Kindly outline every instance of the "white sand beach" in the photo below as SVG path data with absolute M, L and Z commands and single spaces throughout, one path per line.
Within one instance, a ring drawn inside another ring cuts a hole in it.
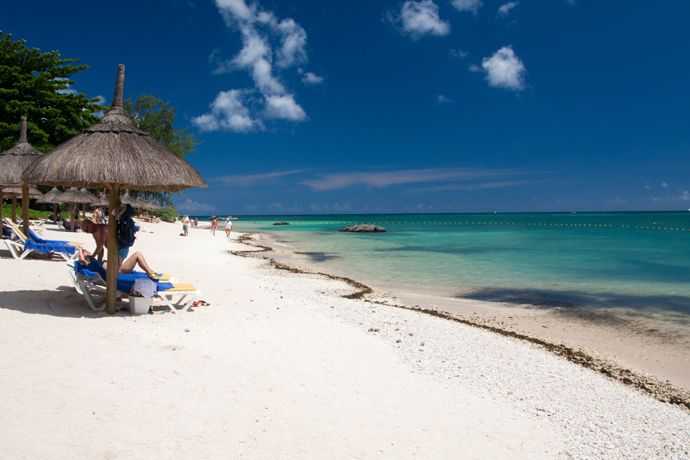
M 428 315 L 342 298 L 352 288 L 335 280 L 274 270 L 266 261 L 230 255 L 229 250 L 244 247 L 236 241 L 229 243 L 220 231 L 214 239 L 207 230 L 193 229 L 189 238 L 179 237 L 179 225 L 143 223 L 134 249 L 142 251 L 156 270 L 172 273 L 178 280 L 193 283 L 211 305 L 190 311 L 139 316 L 94 314 L 70 284 L 65 262 L 31 259 L 17 262 L 0 251 L 0 424 L 0 459 L 296 459 L 645 458 L 690 458 L 690 413 L 562 359 L 534 345 Z M 79 240 L 93 250 L 91 235 L 46 231 L 46 238 Z

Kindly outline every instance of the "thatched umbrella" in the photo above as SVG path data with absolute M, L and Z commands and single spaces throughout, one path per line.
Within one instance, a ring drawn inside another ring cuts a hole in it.
M 10 196 L 22 196 L 24 192 L 23 187 L 8 187 L 2 189 L 2 194 Z M 37 188 L 33 187 L 28 187 L 27 192 L 30 198 L 41 198 L 43 195 Z
M 134 208 L 140 209 L 151 210 L 162 209 L 162 206 L 152 201 L 147 200 L 140 196 L 133 197 L 127 191 L 121 198 L 121 202 L 124 204 L 128 204 Z
M 96 202 L 92 203 L 92 207 L 108 207 L 109 203 L 108 198 L 105 193 L 101 193 L 98 197 Z
M 22 182 L 22 175 L 29 166 L 42 156 L 41 152 L 37 150 L 28 143 L 27 130 L 27 119 L 25 115 L 21 117 L 19 140 L 15 146 L 4 152 L 0 153 L 0 187 L 27 187 L 27 193 L 22 194 L 22 217 L 24 221 L 25 233 L 28 229 L 28 207 L 29 203 L 28 188 L 28 184 Z M 12 200 L 12 218 L 16 223 L 16 201 L 17 195 L 13 195 Z M 0 218 L 2 218 L 2 210 L 3 192 L 0 190 Z
M 119 266 L 116 233 L 116 219 L 120 204 L 120 191 L 124 189 L 146 191 L 177 191 L 191 187 L 205 187 L 206 183 L 194 168 L 159 144 L 147 133 L 139 129 L 124 110 L 124 92 L 125 66 L 119 64 L 112 107 L 98 124 L 86 129 L 79 135 L 60 145 L 50 154 L 37 161 L 25 172 L 24 179 L 32 183 L 45 185 L 105 188 L 109 195 L 107 291 L 108 312 L 116 313 L 116 283 Z
M 59 197 L 62 193 L 60 190 L 55 187 L 53 187 L 50 191 L 44 194 L 38 201 L 39 203 L 52 204 L 60 204 Z
M 92 204 L 98 201 L 98 198 L 83 188 L 80 190 L 75 187 L 72 187 L 59 195 L 53 200 L 57 203 L 64 203 L 72 205 L 71 210 L 70 228 L 73 232 L 75 229 L 75 222 L 74 213 L 77 212 L 76 220 L 79 220 L 79 206 L 85 204 Z
M 97 197 L 84 189 L 79 190 L 75 187 L 72 187 L 55 198 L 55 202 L 75 204 L 91 204 L 99 200 Z
M 47 204 L 53 204 L 53 218 L 55 222 L 59 221 L 59 205 L 60 203 L 59 198 L 62 193 L 60 190 L 55 187 L 53 187 L 50 191 L 44 194 L 37 202 Z

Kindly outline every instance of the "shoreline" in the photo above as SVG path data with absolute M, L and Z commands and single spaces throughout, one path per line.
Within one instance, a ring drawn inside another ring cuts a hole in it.
M 376 293 L 375 288 L 349 277 L 315 270 L 296 267 L 266 255 L 268 253 L 276 253 L 275 247 L 260 243 L 255 239 L 255 235 L 265 235 L 272 239 L 276 237 L 269 232 L 241 233 L 238 242 L 258 249 L 250 250 L 229 251 L 234 255 L 242 257 L 261 258 L 268 261 L 272 268 L 295 274 L 320 276 L 331 280 L 343 282 L 354 289 L 354 293 L 342 295 L 345 299 L 357 299 L 368 303 L 416 312 L 463 324 L 533 344 L 568 361 L 594 371 L 614 380 L 637 389 L 653 397 L 661 402 L 680 406 L 690 411 L 690 390 L 681 387 L 653 376 L 643 374 L 620 365 L 612 360 L 598 357 L 581 349 L 552 341 L 527 333 L 523 333 L 477 316 L 471 317 L 437 308 L 421 306 L 417 304 L 413 306 L 397 302 L 397 297 L 384 296 L 379 298 L 373 297 Z
M 13 396 L 0 402 L 1 443 L 8 458 L 79 458 L 274 459 L 282 456 L 296 460 L 329 457 L 334 459 L 513 458 L 555 459 L 576 458 L 686 458 L 690 439 L 690 415 L 684 407 L 668 403 L 549 352 L 543 346 L 412 309 L 392 308 L 365 300 L 375 298 L 375 293 L 360 299 L 343 298 L 363 291 L 365 284 L 315 275 L 299 275 L 269 264 L 269 246 L 255 247 L 235 231 L 229 238 L 193 228 L 188 238 L 179 237 L 179 225 L 142 223 L 135 246 L 154 268 L 196 286 L 209 304 L 174 314 L 164 311 L 143 315 L 93 313 L 71 285 L 64 261 L 30 258 L 20 261 L 0 256 L 0 349 L 0 391 Z M 71 239 L 92 249 L 90 234 L 70 234 L 45 228 L 45 239 Z

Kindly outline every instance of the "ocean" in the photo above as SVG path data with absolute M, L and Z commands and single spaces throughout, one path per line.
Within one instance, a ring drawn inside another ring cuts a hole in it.
M 375 286 L 444 296 L 554 307 L 623 308 L 649 312 L 669 312 L 684 318 L 690 314 L 690 212 L 622 212 L 618 213 L 534 213 L 436 214 L 266 216 L 244 216 L 235 222 L 235 230 L 246 232 L 268 232 L 307 258 L 322 271 L 333 271 Z M 354 223 L 371 223 L 385 227 L 388 232 L 380 234 L 356 234 L 337 232 L 340 228 Z M 273 226 L 278 221 L 289 222 L 284 226 Z

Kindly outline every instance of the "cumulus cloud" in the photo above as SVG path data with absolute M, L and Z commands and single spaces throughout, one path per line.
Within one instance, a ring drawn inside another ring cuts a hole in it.
M 526 69 L 523 63 L 515 53 L 511 46 L 507 46 L 499 49 L 495 54 L 490 57 L 484 58 L 482 62 L 482 68 L 486 74 L 487 80 L 490 86 L 514 90 L 518 91 L 524 89 Z
M 488 170 L 453 168 L 446 169 L 436 168 L 428 169 L 414 169 L 376 172 L 352 172 L 322 175 L 313 179 L 306 180 L 301 183 L 316 191 L 328 191 L 346 188 L 357 185 L 362 185 L 373 188 L 383 188 L 398 185 L 437 182 L 455 180 L 466 180 L 510 174 L 515 174 L 515 171 L 503 170 Z
M 403 3 L 399 14 L 393 14 L 389 15 L 389 20 L 393 23 L 399 26 L 402 32 L 414 38 L 419 38 L 426 35 L 443 36 L 450 34 L 450 24 L 440 18 L 438 5 L 432 0 L 422 0 L 418 1 L 408 0 Z
M 243 48 L 230 60 L 220 60 L 215 50 L 209 58 L 215 65 L 214 73 L 219 74 L 242 70 L 247 71 L 253 80 L 255 89 L 261 96 L 264 106 L 263 110 L 244 104 L 241 96 L 247 94 L 248 90 L 233 90 L 220 92 L 211 106 L 211 112 L 195 118 L 195 123 L 200 129 L 208 131 L 225 130 L 240 132 L 254 131 L 262 126 L 262 116 L 291 121 L 301 121 L 306 119 L 306 114 L 276 73 L 276 69 L 288 69 L 307 61 L 307 33 L 293 18 L 280 19 L 271 11 L 263 10 L 257 2 L 250 3 L 245 0 L 216 0 L 216 6 L 228 26 L 241 34 Z
M 498 9 L 498 15 L 502 17 L 506 17 L 507 16 L 518 6 L 519 6 L 519 2 L 517 1 L 512 1 L 501 5 Z
M 229 91 L 221 91 L 210 105 L 210 112 L 199 116 L 192 119 L 192 123 L 203 131 L 215 131 L 248 132 L 257 130 L 262 128 L 261 121 L 253 118 L 248 108 L 245 104 L 246 96 L 246 92 L 239 90 L 231 90 Z
M 302 121 L 306 118 L 306 114 L 302 108 L 296 103 L 292 95 L 285 94 L 283 95 L 270 95 L 266 97 L 266 115 L 268 118 L 289 120 L 292 121 Z
M 323 83 L 324 79 L 323 77 L 316 74 L 312 72 L 305 72 L 302 76 L 302 82 L 307 85 L 318 85 L 322 83 Z
M 461 11 L 465 11 L 475 13 L 481 8 L 482 4 L 482 0 L 452 0 L 452 4 L 457 10 Z

